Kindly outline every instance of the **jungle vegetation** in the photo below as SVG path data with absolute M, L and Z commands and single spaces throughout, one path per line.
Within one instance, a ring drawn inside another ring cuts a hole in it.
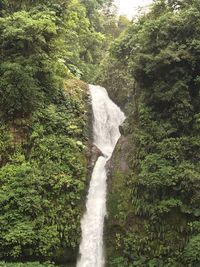
M 87 91 L 87 83 L 95 82 L 105 86 L 108 90 L 111 97 L 126 113 L 127 118 L 121 130 L 125 141 L 119 143 L 111 162 L 112 168 L 108 196 L 108 218 L 106 222 L 106 247 L 107 267 L 200 267 L 200 89 L 200 0 L 155 0 L 147 14 L 142 14 L 130 23 L 124 16 L 117 17 L 112 0 L 0 0 L 0 158 L 0 267 L 50 267 L 54 265 L 75 266 L 80 238 L 80 221 L 84 208 L 84 203 L 88 182 L 88 149 L 91 131 L 91 117 Z
M 0 266 L 16 267 L 21 266 L 41 266 L 39 262 L 45 266 L 51 266 L 51 262 L 70 264 L 76 262 L 77 251 L 81 236 L 80 229 L 80 220 L 84 209 L 83 205 L 88 183 L 88 162 L 87 149 L 91 130 L 90 129 L 88 99 L 86 82 L 92 80 L 102 58 L 107 51 L 110 44 L 120 33 L 129 22 L 125 17 L 116 17 L 114 8 L 111 0 L 95 0 L 91 1 L 77 0 L 0 0 L 0 107 L 0 256 Z
M 109 213 L 107 225 L 107 242 L 108 266 L 167 267 L 195 267 L 200 266 L 200 144 L 200 20 L 200 2 L 196 0 L 167 0 L 169 1 L 159 0 L 154 2 L 149 12 L 135 20 L 126 32 L 113 45 L 109 57 L 105 59 L 98 80 L 107 87 L 114 100 L 126 110 L 127 118 L 123 131 L 128 143 L 128 149 L 124 149 L 124 143 L 119 144 L 113 160 L 112 179 L 110 188 L 108 204 Z M 127 170 L 120 169 L 119 158 L 127 158 Z

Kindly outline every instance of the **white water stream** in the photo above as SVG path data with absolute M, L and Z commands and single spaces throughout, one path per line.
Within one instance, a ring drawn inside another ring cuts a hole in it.
M 107 177 L 106 172 L 106 162 L 108 161 L 112 154 L 116 144 L 120 136 L 119 127 L 124 122 L 125 116 L 119 107 L 112 102 L 107 93 L 106 89 L 99 86 L 90 85 L 89 88 L 92 101 L 93 117 L 94 117 L 93 126 L 93 134 L 94 144 L 100 149 L 104 156 L 100 156 L 97 161 L 93 171 L 86 203 L 86 211 L 81 221 L 82 239 L 80 246 L 80 257 L 77 264 L 77 267 L 104 267 L 103 239 L 103 234 L 104 218 L 106 214 L 106 191 L 107 185 L 106 181 Z

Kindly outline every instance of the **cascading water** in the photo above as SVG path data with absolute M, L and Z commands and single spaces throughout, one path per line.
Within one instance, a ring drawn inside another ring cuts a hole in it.
M 104 267 L 103 238 L 103 234 L 104 218 L 106 214 L 106 190 L 107 186 L 106 179 L 107 179 L 106 172 L 106 163 L 112 155 L 115 146 L 120 136 L 119 127 L 124 121 L 125 117 L 122 111 L 112 102 L 107 93 L 106 89 L 99 86 L 90 85 L 89 88 L 92 101 L 92 106 L 94 118 L 93 127 L 93 132 L 94 144 L 100 149 L 104 156 L 100 156 L 97 161 L 93 171 L 86 203 L 86 211 L 81 221 L 82 239 L 80 246 L 80 259 L 78 260 L 77 267 Z

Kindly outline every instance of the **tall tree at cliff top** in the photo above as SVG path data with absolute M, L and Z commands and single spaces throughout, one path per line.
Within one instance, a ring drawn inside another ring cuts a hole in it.
M 151 11 L 146 15 L 139 18 L 130 28 L 125 35 L 116 42 L 111 55 L 112 67 L 108 62 L 104 81 L 109 85 L 109 69 L 113 76 L 118 70 L 126 74 L 122 77 L 117 75 L 115 84 L 126 81 L 125 75 L 134 81 L 128 85 L 128 93 L 134 97 L 135 105 L 129 109 L 128 122 L 125 130 L 132 145 L 132 150 L 128 152 L 129 164 L 129 170 L 127 174 L 122 171 L 114 172 L 113 185 L 109 203 L 110 218 L 109 223 L 110 230 L 113 234 L 109 241 L 110 257 L 109 266 L 168 266 L 173 267 L 191 266 L 196 267 L 200 265 L 200 207 L 200 87 L 200 2 L 196 0 L 170 1 L 159 0 L 154 3 Z M 115 90 L 120 94 L 120 88 L 116 89 L 110 86 L 111 94 Z M 122 257 L 116 258 L 117 253 Z M 116 251 L 111 252 L 114 246 Z

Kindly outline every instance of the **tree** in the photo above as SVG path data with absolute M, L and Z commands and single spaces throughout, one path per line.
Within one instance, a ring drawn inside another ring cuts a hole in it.
M 199 227 L 198 222 L 200 217 L 199 202 L 200 152 L 199 117 L 200 109 L 199 104 L 200 100 L 199 87 L 199 43 L 200 33 L 199 20 L 200 2 L 195 1 L 156 1 L 151 11 L 134 22 L 128 30 L 113 46 L 111 57 L 116 67 L 115 74 L 119 70 L 123 75 L 119 82 L 126 81 L 125 75 L 134 79 L 133 83 L 127 83 L 131 102 L 127 108 L 128 118 L 124 130 L 129 141 L 129 152 L 123 150 L 123 143 L 119 150 L 124 152 L 123 158 L 128 158 L 127 164 L 130 169 L 125 173 L 121 170 L 114 171 L 113 184 L 109 204 L 110 218 L 108 224 L 113 235 L 109 240 L 109 248 L 115 246 L 115 250 L 111 256 L 111 263 L 113 255 L 121 256 L 131 264 L 138 266 L 192 266 L 198 263 L 198 244 Z M 115 89 L 117 93 L 117 101 L 124 105 L 119 97 L 122 93 L 119 86 L 117 90 L 110 85 L 111 95 Z M 118 167 L 117 161 L 111 164 Z M 183 262 L 182 255 L 186 255 Z M 109 86 L 109 80 L 105 81 Z M 118 75 L 117 79 L 122 76 Z

